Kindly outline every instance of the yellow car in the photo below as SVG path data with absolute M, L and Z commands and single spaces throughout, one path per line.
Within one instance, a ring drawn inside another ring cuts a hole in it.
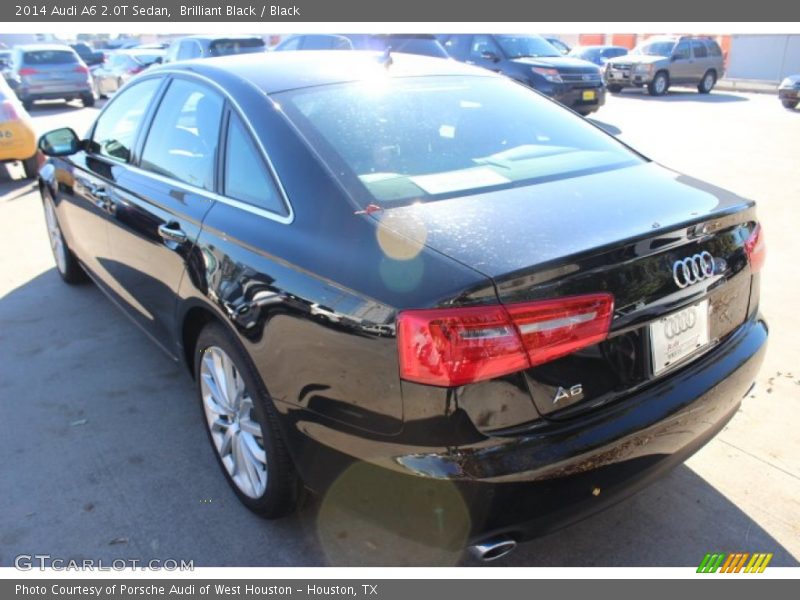
M 4 78 L 0 77 L 0 162 L 21 161 L 27 178 L 33 178 L 37 175 L 39 166 L 37 152 L 37 140 L 31 118 L 6 82 Z

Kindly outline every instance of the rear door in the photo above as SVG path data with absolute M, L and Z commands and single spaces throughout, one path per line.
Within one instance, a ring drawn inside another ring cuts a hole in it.
M 114 195 L 114 212 L 109 234 L 113 274 L 117 292 L 134 319 L 160 344 L 174 355 L 174 323 L 177 292 L 186 264 L 191 258 L 203 218 L 214 202 L 214 192 L 217 186 L 217 163 L 220 129 L 224 105 L 223 97 L 214 89 L 193 79 L 175 77 L 168 84 L 153 114 L 146 137 L 137 150 L 136 168 L 129 170 L 117 183 Z
M 702 40 L 695 39 L 691 41 L 692 52 L 694 57 L 693 68 L 691 72 L 692 81 L 699 82 L 703 77 L 705 73 L 710 67 L 708 48 Z
M 694 78 L 694 59 L 692 54 L 689 40 L 683 39 L 678 43 L 673 51 L 672 60 L 670 68 L 670 79 L 671 83 L 684 83 L 690 81 Z

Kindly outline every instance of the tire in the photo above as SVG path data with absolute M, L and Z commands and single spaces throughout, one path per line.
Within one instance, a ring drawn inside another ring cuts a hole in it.
M 93 93 L 88 93 L 80 95 L 80 99 L 84 107 L 93 107 L 95 104 L 95 97 Z
M 789 109 L 793 109 L 797 106 L 800 101 L 796 100 L 782 100 L 781 102 L 784 108 Z
M 650 96 L 662 96 L 666 94 L 669 88 L 669 77 L 667 73 L 663 71 L 659 71 L 654 77 L 652 81 L 646 85 Z
M 211 322 L 202 330 L 195 345 L 194 363 L 197 393 L 206 430 L 217 460 L 230 486 L 244 505 L 259 516 L 272 519 L 281 517 L 293 511 L 297 506 L 302 486 L 289 455 L 277 422 L 277 412 L 251 362 L 235 337 L 217 322 Z M 230 394 L 224 382 L 227 378 L 232 379 L 231 384 L 236 393 Z
M 712 70 L 708 70 L 704 75 L 697 87 L 699 93 L 706 94 L 710 93 L 714 86 L 716 82 L 716 73 Z
M 34 179 L 37 177 L 39 170 L 39 165 L 38 156 L 39 155 L 35 154 L 29 158 L 22 161 L 24 171 L 26 179 Z
M 63 237 L 52 197 L 45 188 L 41 191 L 51 249 L 56 263 L 56 269 L 62 280 L 68 284 L 73 285 L 85 282 L 88 278 Z
M 612 85 L 607 85 L 607 89 L 610 93 L 615 94 L 619 94 L 622 90 L 622 86 L 614 84 L 610 84 Z

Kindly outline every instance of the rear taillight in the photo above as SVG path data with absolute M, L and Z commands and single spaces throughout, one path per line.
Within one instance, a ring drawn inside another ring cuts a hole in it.
M 602 293 L 517 304 L 402 311 L 397 318 L 397 333 L 401 378 L 418 383 L 452 387 L 501 376 L 550 361 L 604 340 L 608 334 L 613 312 L 613 295 Z
M 766 249 L 763 231 L 760 224 L 756 224 L 755 228 L 745 242 L 744 247 L 752 272 L 757 273 L 763 266 L 766 256 Z
M 85 74 L 89 74 L 89 70 L 87 66 L 83 65 L 78 65 L 72 70 L 75 72 L 83 73 Z
M 30 67 L 25 67 L 20 69 L 19 68 L 18 74 L 21 76 L 28 76 L 38 74 L 39 72 L 38 70 Z
M 0 103 L 0 122 L 14 121 L 19 119 L 20 117 L 15 104 L 11 100 L 6 100 Z

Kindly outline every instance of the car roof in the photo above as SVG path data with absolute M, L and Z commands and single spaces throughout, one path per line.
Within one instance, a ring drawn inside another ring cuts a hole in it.
M 223 57 L 174 62 L 151 70 L 152 73 L 167 71 L 176 72 L 184 71 L 197 73 L 216 81 L 221 77 L 232 75 L 249 82 L 268 94 L 300 88 L 368 80 L 384 74 L 394 77 L 451 76 L 465 75 L 500 78 L 501 76 L 491 71 L 449 59 L 437 58 L 401 53 L 390 53 L 391 65 L 385 66 L 385 52 L 355 50 L 348 52 L 333 50 L 317 51 L 289 51 L 273 53 L 242 54 Z
M 177 39 L 180 40 L 192 39 L 199 40 L 211 40 L 209 41 L 224 39 L 259 39 L 263 41 L 263 37 L 256 35 L 249 35 L 245 34 L 241 35 L 233 34 L 229 35 L 211 34 L 194 34 L 187 36 L 183 36 Z
M 25 44 L 15 46 L 14 50 L 19 50 L 24 52 L 35 51 L 61 51 L 74 52 L 73 48 L 65 44 Z

